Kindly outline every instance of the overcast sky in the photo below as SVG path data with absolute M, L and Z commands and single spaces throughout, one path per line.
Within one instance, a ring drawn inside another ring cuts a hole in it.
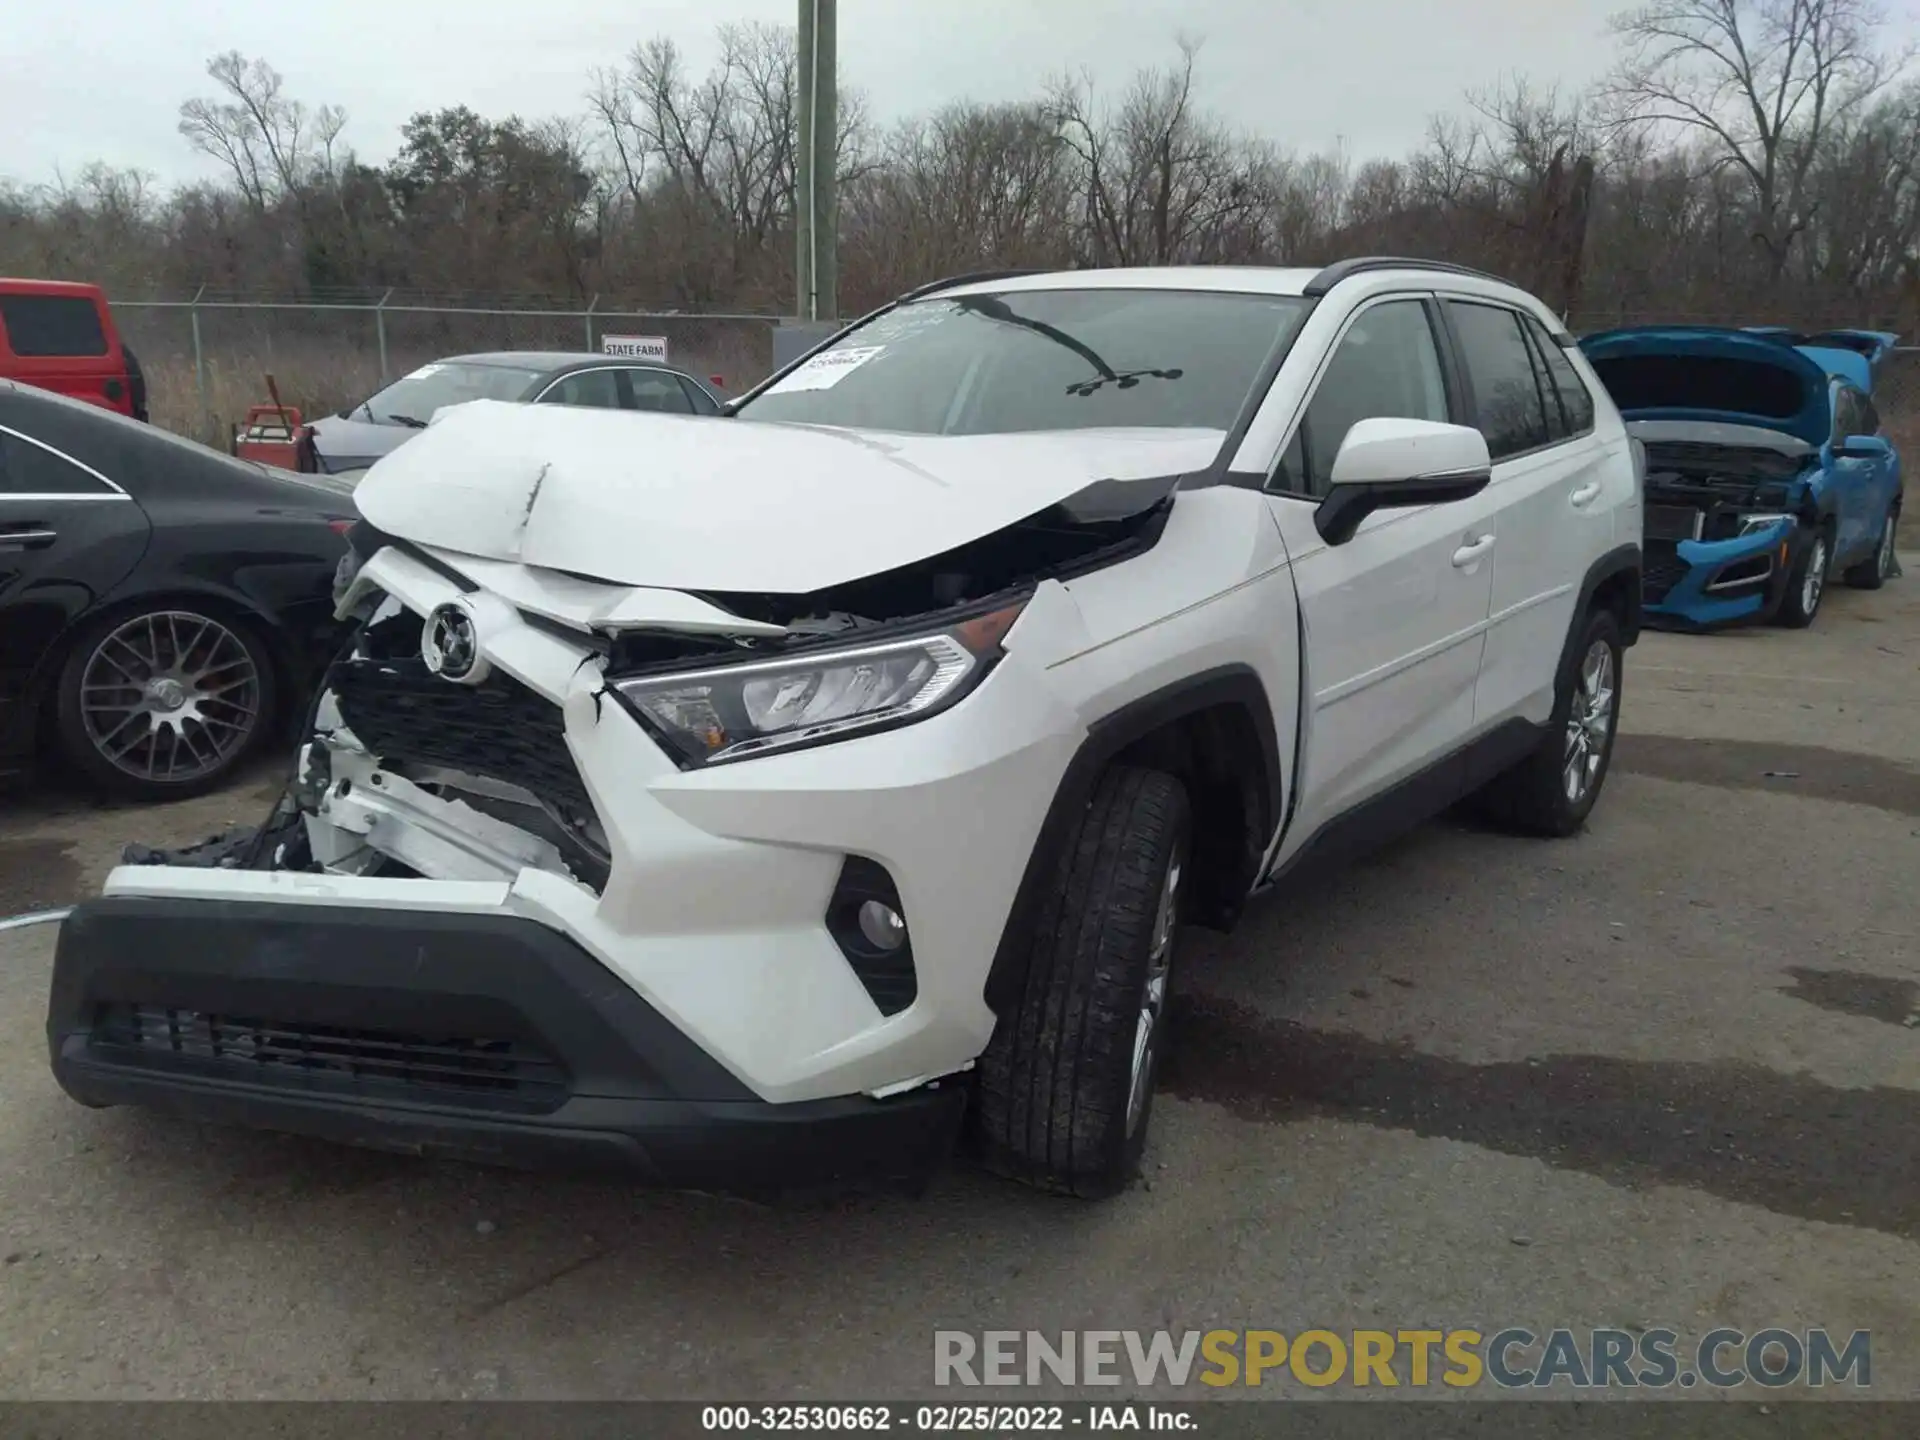
M 381 162 L 394 151 L 399 125 L 413 112 L 465 103 L 487 117 L 579 113 L 592 70 L 617 63 L 640 38 L 670 34 L 704 70 L 716 25 L 732 19 L 793 23 L 798 0 L 331 0 L 305 7 L 250 0 L 84 0 L 85 23 L 6 25 L 0 58 L 0 175 L 38 182 L 96 159 L 149 170 L 168 182 L 213 173 L 176 133 L 178 105 L 209 90 L 204 61 L 228 47 L 267 59 L 286 76 L 290 94 L 310 104 L 339 103 L 349 111 L 345 137 L 363 158 Z M 990 101 L 1029 97 L 1057 72 L 1082 68 L 1116 92 L 1138 67 L 1169 60 L 1181 33 L 1201 39 L 1201 94 L 1233 123 L 1305 152 L 1344 143 L 1354 155 L 1399 154 L 1420 141 L 1429 115 L 1458 105 L 1464 91 L 1522 73 L 1544 83 L 1584 84 L 1610 57 L 1605 18 L 1622 0 L 1215 0 L 839 0 L 841 84 L 861 90 L 882 121 L 962 98 Z

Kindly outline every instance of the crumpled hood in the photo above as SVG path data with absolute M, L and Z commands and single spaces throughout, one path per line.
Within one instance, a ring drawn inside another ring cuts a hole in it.
M 440 550 L 588 576 L 620 584 L 680 590 L 805 594 L 927 559 L 1087 493 L 1087 519 L 1125 513 L 1130 481 L 1158 481 L 1204 468 L 1226 438 L 1217 430 L 1097 430 L 948 437 L 477 401 L 458 407 L 375 465 L 355 491 L 356 505 L 373 527 Z M 1140 509 L 1166 492 L 1164 483 L 1141 485 Z

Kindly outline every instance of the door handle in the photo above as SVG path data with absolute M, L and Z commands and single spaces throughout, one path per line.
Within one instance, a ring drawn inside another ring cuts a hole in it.
M 1575 508 L 1584 508 L 1592 503 L 1601 493 L 1602 485 L 1598 482 L 1591 482 L 1575 489 L 1569 497 L 1570 504 Z
M 0 526 L 0 550 L 20 550 L 45 548 L 57 539 L 57 531 L 39 526 L 26 526 L 12 527 Z
M 1491 534 L 1478 537 L 1453 552 L 1451 563 L 1456 568 L 1466 568 L 1482 557 L 1493 547 L 1496 537 Z

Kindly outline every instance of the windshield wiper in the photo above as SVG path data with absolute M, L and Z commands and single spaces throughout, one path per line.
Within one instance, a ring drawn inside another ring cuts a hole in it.
M 422 429 L 427 428 L 427 422 L 418 419 L 409 415 L 394 413 L 390 413 L 385 418 L 392 423 L 396 423 L 411 428 L 417 428 Z
M 1111 383 L 1118 389 L 1124 390 L 1136 387 L 1142 378 L 1173 380 L 1181 379 L 1185 371 L 1179 368 L 1166 369 L 1148 369 L 1104 374 L 1093 379 L 1076 383 L 1067 387 L 1067 393 L 1080 396 L 1089 396 Z
M 1026 328 L 1072 351 L 1088 362 L 1098 373 L 1096 378 L 1067 386 L 1067 393 L 1082 396 L 1090 396 L 1109 383 L 1122 390 L 1136 387 L 1141 378 L 1180 379 L 1184 373 L 1182 369 L 1144 369 L 1117 373 L 1099 353 L 1072 336 L 1050 324 L 1017 314 L 1004 301 L 992 296 L 959 297 L 956 302 L 961 308 L 989 319 Z

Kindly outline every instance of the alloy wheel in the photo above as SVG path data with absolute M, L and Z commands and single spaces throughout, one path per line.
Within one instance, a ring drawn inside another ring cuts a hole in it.
M 260 720 L 263 681 L 251 652 L 235 632 L 212 618 L 191 612 L 161 611 L 131 618 L 110 632 L 97 644 L 80 677 L 80 712 L 88 740 L 102 759 L 130 777 L 169 784 L 198 780 L 227 765 L 254 735 Z
M 1152 927 L 1146 979 L 1134 1039 L 1126 1127 L 1129 1136 L 1137 1130 L 1144 1115 L 1155 1072 L 1155 1051 L 1159 1041 L 1160 1022 L 1165 1010 L 1175 938 L 1178 926 L 1178 895 L 1184 867 L 1184 846 L 1175 850 L 1164 877 Z
M 1616 690 L 1613 651 L 1604 639 L 1592 642 L 1580 666 L 1568 719 L 1563 766 L 1563 784 L 1567 800 L 1576 806 L 1587 796 L 1596 780 L 1605 757 L 1608 737 L 1612 729 Z
M 1802 584 L 1801 607 L 1803 613 L 1810 616 L 1815 612 L 1823 590 L 1828 556 L 1827 545 L 1824 537 L 1816 537 Z

